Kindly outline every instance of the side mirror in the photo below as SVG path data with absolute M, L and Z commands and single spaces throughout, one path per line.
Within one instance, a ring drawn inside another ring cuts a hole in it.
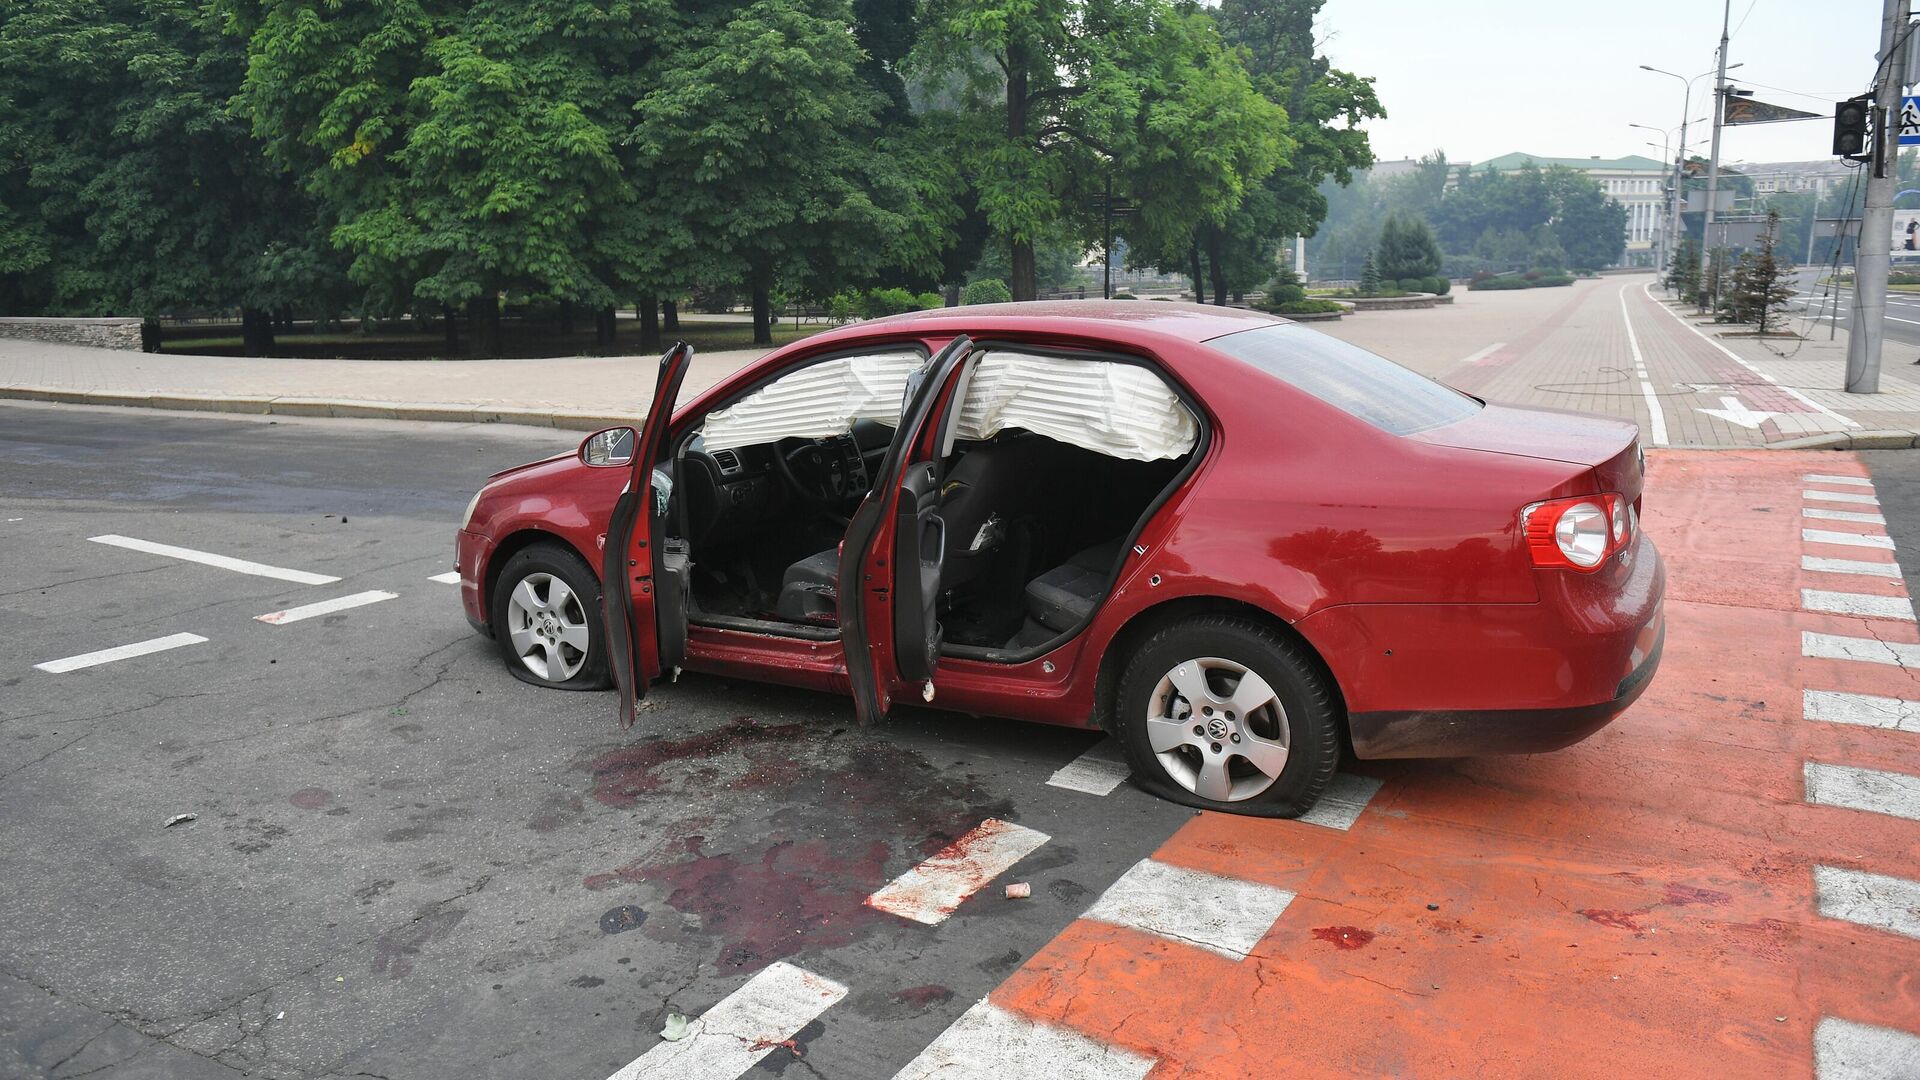
M 598 431 L 589 436 L 579 445 L 579 458 L 585 465 L 596 467 L 623 467 L 631 464 L 637 439 L 636 431 L 630 427 L 618 427 Z

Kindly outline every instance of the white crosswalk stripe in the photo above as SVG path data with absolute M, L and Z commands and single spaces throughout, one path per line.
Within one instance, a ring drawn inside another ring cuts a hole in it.
M 1805 507 L 1802 511 L 1802 516 L 1809 519 L 1839 521 L 1865 524 L 1886 525 L 1885 518 L 1881 514 L 1857 511 L 1836 510 L 1817 507 Z
M 1812 658 L 1848 660 L 1913 668 L 1920 668 L 1920 645 L 1883 641 L 1876 639 L 1802 631 L 1803 655 Z
M 1911 600 L 1905 597 L 1893 597 L 1802 588 L 1802 606 L 1805 610 L 1846 615 L 1915 621 L 1915 612 Z
M 1803 690 L 1803 717 L 1808 720 L 1837 723 L 1920 734 L 1920 702 L 1880 696 L 1810 689 Z
M 1842 532 L 1813 529 L 1802 529 L 1802 537 L 1804 542 L 1879 549 L 1891 551 L 1895 548 L 1890 537 L 1883 535 Z
M 848 993 L 847 987 L 787 963 L 775 961 L 689 1024 L 687 1035 L 678 1041 L 663 1041 L 610 1076 L 608 1080 L 735 1080 Z
M 1833 866 L 1815 865 L 1814 874 L 1819 913 L 1824 917 L 1843 920 L 1920 940 L 1920 883 L 1912 880 Z
M 1804 474 L 1801 478 L 1803 482 L 1813 484 L 1829 484 L 1873 488 L 1873 480 L 1863 477 L 1816 473 L 1814 474 Z
M 1047 834 L 1012 823 L 990 818 L 942 850 L 900 876 L 866 900 L 867 906 L 931 926 L 945 920 L 962 902 L 1050 839 Z
M 1863 505 L 1879 505 L 1878 499 L 1872 495 L 1844 492 L 1838 492 L 1809 489 L 1802 492 L 1804 499 Z
M 398 594 L 377 589 L 256 616 L 256 621 L 276 625 L 283 625 L 330 614 L 396 598 Z
M 1803 570 L 1826 573 L 1834 573 L 1891 578 L 1898 578 L 1902 575 L 1899 566 L 1892 562 L 1877 562 L 1837 559 L 1803 555 L 1801 561 Z
M 206 642 L 208 638 L 190 633 L 180 633 L 168 636 L 40 663 L 33 665 L 37 670 L 58 674 Z
M 1099 796 L 1107 796 L 1130 776 L 1130 769 L 1116 740 L 1108 738 L 1099 742 L 1075 759 L 1055 772 L 1046 783 L 1051 786 Z
M 1244 960 L 1290 904 L 1295 894 L 1259 883 L 1224 877 L 1146 858 L 1130 869 L 1084 914 L 1086 918 L 1127 927 L 1208 950 L 1235 960 Z
M 306 585 L 328 584 L 341 580 L 336 577 L 283 568 L 186 548 L 112 534 L 89 537 L 92 542 L 210 566 L 249 575 L 264 577 Z
M 1805 798 L 1811 804 L 1836 806 L 1920 821 L 1920 776 L 1809 761 L 1804 763 Z
M 898 1080 L 1143 1080 L 1157 1063 L 1155 1059 L 1091 1039 L 1074 1031 L 1036 1022 L 983 1000 L 971 1007 L 894 1077 Z
M 1920 1075 L 1920 1034 L 1864 1024 L 1833 1017 L 1824 1017 L 1817 1023 L 1814 1038 L 1816 1080 L 1912 1080 Z

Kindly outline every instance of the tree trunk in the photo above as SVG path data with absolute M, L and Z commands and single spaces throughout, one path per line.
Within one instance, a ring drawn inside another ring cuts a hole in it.
M 270 356 L 274 352 L 275 342 L 272 318 L 268 312 L 252 308 L 242 308 L 243 347 L 245 355 L 252 357 Z
M 471 341 L 470 355 L 481 358 L 490 358 L 498 356 L 500 351 L 500 324 L 498 298 L 497 293 L 489 291 L 468 301 L 469 336 Z
M 680 327 L 677 305 L 677 301 L 669 300 L 663 302 L 663 308 L 662 329 L 669 332 L 678 331 Z
M 768 346 L 772 345 L 771 305 L 769 275 L 757 269 L 753 275 L 751 300 L 753 323 L 753 345 Z
M 1205 304 L 1207 301 L 1200 254 L 1198 244 L 1190 246 L 1190 275 L 1194 285 L 1196 303 Z
M 442 305 L 444 342 L 445 349 L 450 354 L 458 351 L 460 347 L 457 313 L 451 305 Z
M 617 332 L 616 311 L 611 305 L 596 312 L 595 325 L 596 347 L 600 349 L 611 349 L 617 344 Z
M 560 306 L 560 333 L 564 336 L 571 337 L 575 332 L 574 306 L 571 300 L 562 300 Z
M 1009 40 L 1007 51 L 1007 136 L 1009 143 L 1022 150 L 1027 149 L 1029 104 L 1028 77 L 1028 54 L 1025 44 L 1016 37 Z M 1030 301 L 1037 298 L 1034 250 L 1032 240 L 1015 237 L 1011 242 L 1009 287 L 1013 301 Z
M 947 284 L 944 289 L 944 307 L 956 307 L 961 305 L 962 286 L 956 282 Z
M 1222 240 L 1218 229 L 1208 229 L 1207 234 L 1207 261 L 1213 293 L 1213 302 L 1220 306 L 1226 306 L 1228 302 L 1224 262 L 1221 255 Z
M 659 351 L 663 348 L 658 297 L 648 296 L 637 305 L 637 314 L 640 325 L 640 349 L 645 352 Z

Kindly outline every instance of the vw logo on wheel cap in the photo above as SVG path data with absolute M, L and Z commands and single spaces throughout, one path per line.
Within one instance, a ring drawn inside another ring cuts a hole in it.
M 1222 717 L 1214 717 L 1207 722 L 1207 730 L 1210 737 L 1216 741 L 1227 739 L 1231 729 L 1229 725 Z

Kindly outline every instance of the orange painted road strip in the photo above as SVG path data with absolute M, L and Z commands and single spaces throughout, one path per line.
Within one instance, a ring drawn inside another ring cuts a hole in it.
M 1850 455 L 1758 452 L 1653 454 L 1643 522 L 1669 561 L 1665 664 L 1644 698 L 1620 720 L 1577 747 L 1545 756 L 1363 764 L 1385 783 L 1349 831 L 1202 813 L 1154 853 L 1155 862 L 1263 885 L 1294 897 L 1244 960 L 1092 919 L 1077 920 L 989 997 L 996 1008 L 1155 1060 L 1154 1080 L 1275 1076 L 1849 1077 L 1920 1074 L 1920 944 L 1900 892 L 1920 874 L 1920 822 L 1883 811 L 1920 769 L 1920 671 L 1803 652 L 1803 634 L 1884 641 L 1897 656 L 1920 644 L 1913 621 L 1803 607 L 1836 594 L 1905 598 L 1903 582 L 1803 559 L 1880 562 L 1891 554 L 1802 539 L 1808 485 L 1870 493 L 1866 471 Z M 1841 521 L 1831 527 L 1884 538 L 1884 529 Z

